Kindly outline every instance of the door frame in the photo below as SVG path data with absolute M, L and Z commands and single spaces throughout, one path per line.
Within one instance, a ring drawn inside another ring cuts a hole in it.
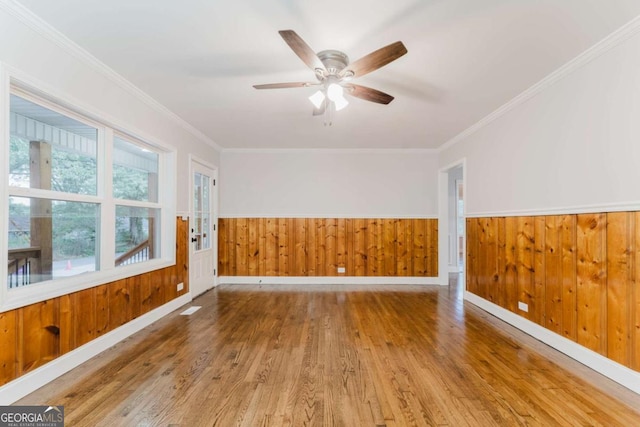
M 211 163 L 189 153 L 189 233 L 188 244 L 189 248 L 188 252 L 189 262 L 189 293 L 194 297 L 218 285 L 218 275 L 219 271 L 218 262 L 218 228 L 219 206 L 219 190 L 218 167 Z M 191 260 L 194 253 L 194 246 L 191 241 L 191 231 L 194 227 L 193 221 L 195 217 L 193 195 L 195 165 L 196 164 L 209 169 L 213 172 L 211 177 L 216 184 L 211 186 L 210 200 L 211 224 L 212 228 L 211 243 L 211 247 L 213 252 L 214 272 L 212 279 L 212 286 L 203 290 L 194 290 L 192 284 L 194 283 L 193 276 L 194 271 L 191 267 Z
M 439 169 L 438 176 L 438 250 L 439 257 L 438 274 L 438 283 L 443 286 L 448 286 L 449 282 L 449 270 L 448 259 L 450 239 L 449 238 L 449 174 L 454 168 L 462 167 L 462 184 L 465 192 L 463 198 L 465 202 L 463 206 L 463 214 L 466 218 L 467 208 L 466 197 L 468 194 L 467 177 L 466 158 L 463 158 Z M 463 261 L 462 276 L 462 283 L 466 283 L 466 273 L 467 263 Z M 463 234 L 464 240 L 463 257 L 466 261 L 466 223 Z

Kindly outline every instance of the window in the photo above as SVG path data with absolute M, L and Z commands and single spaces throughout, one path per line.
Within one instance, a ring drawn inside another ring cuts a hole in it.
M 117 135 L 114 139 L 113 162 L 113 196 L 118 199 L 115 216 L 116 266 L 128 265 L 156 258 L 159 253 L 160 243 L 160 209 L 158 209 L 158 185 L 159 153 L 134 143 Z
M 97 164 L 98 130 L 96 126 L 86 123 L 12 93 L 10 97 L 9 186 L 9 222 L 8 287 L 12 288 L 100 269 L 96 256 L 100 242 L 99 235 L 99 204 L 95 203 L 97 191 Z
M 175 255 L 174 232 L 168 221 L 162 219 L 173 217 L 172 183 L 165 172 L 173 163 L 173 153 L 83 116 L 17 88 L 12 88 L 8 110 L 9 138 L 1 140 L 9 159 L 8 165 L 0 167 L 8 177 L 2 184 L 6 190 L 7 238 L 0 248 L 7 256 L 6 286 L 0 293 L 3 301 L 35 284 L 51 284 L 57 289 L 86 287 L 115 278 L 126 267 L 131 275 L 168 265 Z M 160 187 L 168 189 L 161 198 Z

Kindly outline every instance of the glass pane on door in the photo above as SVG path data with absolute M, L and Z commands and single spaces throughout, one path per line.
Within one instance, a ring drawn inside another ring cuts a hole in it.
M 210 219 L 211 215 L 210 209 L 210 177 L 198 172 L 194 172 L 194 184 L 193 205 L 194 209 L 193 236 L 196 251 L 211 249 L 211 223 Z

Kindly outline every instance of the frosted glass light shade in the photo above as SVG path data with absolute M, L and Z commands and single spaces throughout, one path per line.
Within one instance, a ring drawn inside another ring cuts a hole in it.
M 343 96 L 341 96 L 339 97 L 333 101 L 335 105 L 335 110 L 338 111 L 339 111 L 346 107 L 349 103 Z
M 327 91 L 327 96 L 330 100 L 335 102 L 336 100 L 340 98 L 344 99 L 343 96 L 343 87 L 335 83 L 332 83 L 328 86 Z
M 321 108 L 322 105 L 325 99 L 325 94 L 321 91 L 319 90 L 309 97 L 309 99 L 312 103 L 317 109 Z

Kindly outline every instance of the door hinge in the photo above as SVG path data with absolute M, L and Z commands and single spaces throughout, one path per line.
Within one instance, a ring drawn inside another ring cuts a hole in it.
M 217 185 L 216 184 L 216 179 L 213 179 L 213 186 Z
M 213 273 L 215 277 L 217 273 L 216 274 L 216 269 L 214 267 Z
M 213 224 L 213 231 L 216 231 L 216 224 Z

